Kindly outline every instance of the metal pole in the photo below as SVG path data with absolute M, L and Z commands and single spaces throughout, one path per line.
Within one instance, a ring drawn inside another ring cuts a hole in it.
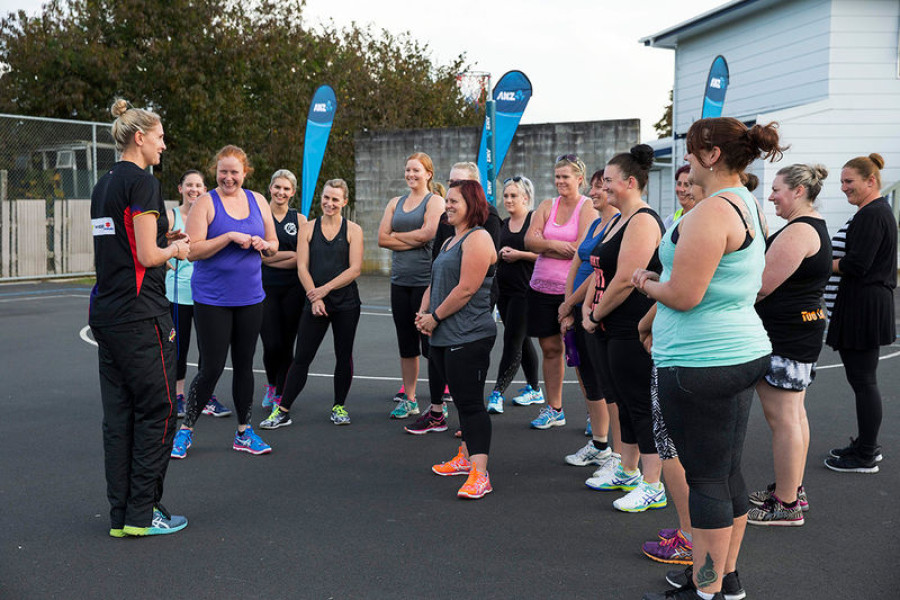
M 487 179 L 485 188 L 487 201 L 492 205 L 496 205 L 495 190 L 496 179 L 495 160 L 496 143 L 495 136 L 496 103 L 493 99 L 492 94 L 491 78 L 489 74 L 488 77 L 486 111 L 485 128 Z

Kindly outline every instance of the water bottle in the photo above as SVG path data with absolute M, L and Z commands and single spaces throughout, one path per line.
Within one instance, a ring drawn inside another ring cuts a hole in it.
M 572 367 L 576 367 L 580 366 L 580 359 L 576 345 L 575 338 L 575 328 L 566 330 L 563 340 L 564 339 L 566 362 L 567 366 Z

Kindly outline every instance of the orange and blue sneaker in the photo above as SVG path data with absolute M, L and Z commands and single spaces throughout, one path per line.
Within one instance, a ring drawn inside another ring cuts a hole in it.
M 443 476 L 464 475 L 468 475 L 473 468 L 472 464 L 465 456 L 461 446 L 456 456 L 449 461 L 432 466 L 432 470 L 435 474 Z
M 670 564 L 678 564 L 689 565 L 693 564 L 692 555 L 692 542 L 688 540 L 684 536 L 679 529 L 675 529 L 675 534 L 670 537 L 643 543 L 642 549 L 645 555 L 655 561 Z
M 461 498 L 476 499 L 482 498 L 485 495 L 492 492 L 491 482 L 488 474 L 478 471 L 476 467 L 472 465 L 471 470 L 465 483 L 457 492 L 457 496 Z

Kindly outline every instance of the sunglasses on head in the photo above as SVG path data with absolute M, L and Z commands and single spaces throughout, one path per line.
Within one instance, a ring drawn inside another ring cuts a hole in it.
M 555 162 L 567 161 L 573 163 L 579 162 L 578 156 L 574 154 L 565 154 L 557 157 Z
M 505 185 L 511 182 L 518 183 L 522 181 L 523 177 L 521 176 L 514 176 L 504 180 L 503 183 Z

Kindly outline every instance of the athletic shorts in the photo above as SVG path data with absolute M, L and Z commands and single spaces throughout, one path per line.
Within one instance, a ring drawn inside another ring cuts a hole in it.
M 804 363 L 772 354 L 768 369 L 764 377 L 765 381 L 774 388 L 790 391 L 804 391 L 814 380 L 816 373 L 816 362 Z
M 527 304 L 527 336 L 532 337 L 543 338 L 561 335 L 558 314 L 559 307 L 565 299 L 565 294 L 546 294 L 529 288 L 526 294 Z

